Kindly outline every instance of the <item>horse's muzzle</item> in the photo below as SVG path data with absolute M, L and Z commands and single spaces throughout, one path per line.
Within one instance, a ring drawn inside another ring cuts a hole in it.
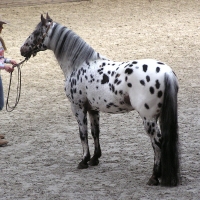
M 22 56 L 26 57 L 27 52 L 25 48 L 23 46 L 20 48 L 20 52 Z
M 32 54 L 32 52 L 31 51 L 27 51 L 27 50 L 23 45 L 20 49 L 21 55 L 26 58 L 30 58 Z

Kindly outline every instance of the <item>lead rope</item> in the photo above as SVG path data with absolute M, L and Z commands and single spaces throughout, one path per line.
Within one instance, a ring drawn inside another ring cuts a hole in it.
M 33 52 L 32 51 L 30 56 L 25 58 L 24 60 L 19 63 L 15 65 L 13 65 L 13 67 L 17 67 L 18 69 L 18 77 L 17 90 L 16 101 L 14 105 L 15 106 L 10 106 L 9 103 L 10 90 L 12 81 L 12 71 L 10 74 L 10 81 L 9 85 L 7 98 L 6 105 L 6 109 L 8 112 L 12 112 L 16 107 L 19 102 L 20 98 L 21 90 L 21 67 L 22 67 L 21 65 L 31 57 L 31 55 L 35 56 Z M 38 41 L 38 42 L 34 47 L 33 49 L 39 45 L 45 37 L 46 37 L 51 25 L 53 24 L 53 21 L 51 21 L 51 22 L 47 28 L 45 35 L 44 33 L 42 39 Z
M 24 60 L 19 63 L 15 65 L 13 65 L 13 67 L 17 67 L 18 69 L 18 78 L 17 89 L 16 100 L 14 106 L 10 106 L 9 102 L 10 92 L 11 85 L 12 81 L 12 71 L 10 74 L 10 79 L 8 91 L 6 104 L 6 108 L 7 112 L 12 112 L 16 107 L 19 102 L 21 93 L 21 68 L 24 62 L 28 60 L 28 58 L 25 58 Z

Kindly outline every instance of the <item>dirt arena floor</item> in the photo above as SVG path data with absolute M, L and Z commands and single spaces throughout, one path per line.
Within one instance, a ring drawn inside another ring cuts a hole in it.
M 0 148 L 0 200 L 32 200 L 36 199 L 49 200 L 94 200 L 167 199 L 196 200 L 200 199 L 200 22 L 200 0 L 194 0 L 122 0 L 94 0 L 72 3 L 48 4 L 36 6 L 31 6 L 0 8 L 0 13 L 3 18 L 10 22 L 3 30 L 2 36 L 6 42 L 8 49 L 6 55 L 19 61 L 23 60 L 19 51 L 20 47 L 39 21 L 41 13 L 49 12 L 50 16 L 56 21 L 71 28 L 100 53 L 113 60 L 120 61 L 147 58 L 154 58 L 165 62 L 174 69 L 178 77 L 180 86 L 179 95 L 179 126 L 181 153 L 181 172 L 182 182 L 180 186 L 175 188 L 155 187 L 150 187 L 146 184 L 152 172 L 153 162 L 153 151 L 148 137 L 145 133 L 142 125 L 142 121 L 136 111 L 127 114 L 113 115 L 101 113 L 101 133 L 100 138 L 102 150 L 102 155 L 99 166 L 89 168 L 85 170 L 78 170 L 77 165 L 81 159 L 82 153 L 82 148 L 78 133 L 78 127 L 64 93 L 64 76 L 51 51 L 41 52 L 35 57 L 30 59 L 22 68 L 22 90 L 20 102 L 13 112 L 6 112 L 5 107 L 0 116 L 1 132 L 9 142 L 9 146 Z M 9 80 L 9 74 L 2 71 L 1 74 L 3 79 L 6 99 Z M 12 89 L 11 104 L 14 103 L 15 88 Z M 93 153 L 93 142 L 90 135 L 90 149 Z M 13 88 L 16 80 L 14 75 L 13 80 Z

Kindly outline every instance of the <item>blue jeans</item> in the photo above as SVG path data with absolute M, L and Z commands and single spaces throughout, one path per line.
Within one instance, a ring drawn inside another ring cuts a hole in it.
M 4 99 L 3 86 L 1 76 L 0 77 L 0 110 L 2 110 L 4 106 Z

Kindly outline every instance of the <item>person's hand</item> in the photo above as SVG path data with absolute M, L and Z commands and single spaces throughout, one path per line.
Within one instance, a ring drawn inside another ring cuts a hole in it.
M 8 72 L 9 72 L 9 73 L 14 71 L 14 68 L 9 65 L 5 65 L 4 69 Z
M 16 65 L 18 63 L 14 60 L 10 60 L 10 62 L 12 65 Z

